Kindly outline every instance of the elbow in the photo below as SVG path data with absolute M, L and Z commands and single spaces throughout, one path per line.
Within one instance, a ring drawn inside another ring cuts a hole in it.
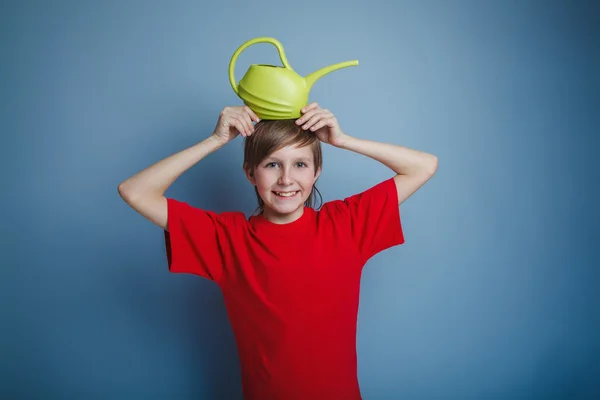
M 134 187 L 131 182 L 125 181 L 118 185 L 117 191 L 120 197 L 128 204 L 135 204 L 148 198 L 153 198 L 160 197 L 164 196 L 164 192 L 160 192 L 145 190 L 140 190 L 140 188 Z
M 121 198 L 127 202 L 131 197 L 131 191 L 129 190 L 127 185 L 126 182 L 123 182 L 118 185 L 118 193 Z
M 428 165 L 428 171 L 430 176 L 432 176 L 436 173 L 438 166 L 438 158 L 434 155 L 430 155 L 430 159 Z
M 122 199 L 125 199 L 126 195 L 126 191 L 125 187 L 123 183 L 119 184 L 119 185 L 117 190 L 119 195 Z
M 424 176 L 428 179 L 434 176 L 437 170 L 438 166 L 438 158 L 435 156 L 430 154 L 426 154 L 419 166 L 417 170 L 415 170 L 415 174 L 422 176 Z

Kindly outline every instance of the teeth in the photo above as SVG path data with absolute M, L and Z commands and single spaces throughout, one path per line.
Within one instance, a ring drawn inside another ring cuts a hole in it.
M 276 192 L 277 195 L 284 197 L 288 197 L 292 196 L 296 194 L 296 191 L 292 192 Z

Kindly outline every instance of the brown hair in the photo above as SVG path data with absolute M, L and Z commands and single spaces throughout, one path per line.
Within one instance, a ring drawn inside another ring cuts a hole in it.
M 287 120 L 261 120 L 254 126 L 255 130 L 251 136 L 245 138 L 244 145 L 244 168 L 247 173 L 251 175 L 256 167 L 266 158 L 274 152 L 284 147 L 297 145 L 299 147 L 310 146 L 314 157 L 315 173 L 322 167 L 322 157 L 321 142 L 313 132 L 304 130 L 299 126 L 295 124 L 295 120 L 289 119 Z M 318 207 L 322 206 L 322 197 L 315 184 L 312 190 L 304 205 L 308 207 L 315 207 L 316 199 L 314 195 L 315 191 L 321 199 L 321 203 Z M 264 203 L 255 187 L 255 192 L 258 203 L 257 211 L 261 213 L 264 211 Z

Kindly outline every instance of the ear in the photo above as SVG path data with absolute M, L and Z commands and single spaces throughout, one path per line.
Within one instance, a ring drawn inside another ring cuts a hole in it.
M 314 184 L 320 175 L 322 171 L 322 169 L 320 166 L 315 175 L 315 176 L 313 184 Z
M 256 186 L 256 181 L 254 177 L 253 172 L 249 167 L 248 169 L 248 165 L 245 163 L 243 168 L 246 176 L 250 183 L 254 186 Z

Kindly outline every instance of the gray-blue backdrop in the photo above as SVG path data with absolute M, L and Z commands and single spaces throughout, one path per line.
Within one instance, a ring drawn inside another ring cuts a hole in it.
M 208 137 L 223 106 L 241 104 L 228 83 L 227 66 L 234 49 L 250 38 L 267 35 L 281 40 L 293 69 L 303 75 L 335 62 L 358 59 L 361 65 L 332 73 L 316 83 L 310 98 L 333 111 L 348 134 L 419 149 L 439 156 L 439 170 L 433 179 L 400 208 L 407 244 L 383 252 L 371 260 L 364 271 L 358 327 L 359 379 L 365 399 L 474 398 L 585 398 L 599 391 L 598 212 L 599 72 L 599 5 L 592 1 L 505 2 L 501 1 L 365 2 L 301 1 L 56 1 L 3 2 L 0 8 L 2 176 L 2 241 L 0 393 L 29 398 L 95 398 L 232 399 L 241 397 L 239 362 L 221 294 L 215 284 L 195 277 L 168 274 L 161 230 L 133 211 L 118 196 L 117 185 L 136 171 Z M 240 210 L 250 214 L 255 206 L 254 191 L 241 172 L 242 142 L 239 138 L 185 173 L 166 194 L 215 211 Z M 390 177 L 392 172 L 372 159 L 326 146 L 324 172 L 318 183 L 325 200 L 346 197 Z M 262 44 L 247 49 L 238 59 L 237 80 L 253 62 L 281 65 L 274 46 Z

